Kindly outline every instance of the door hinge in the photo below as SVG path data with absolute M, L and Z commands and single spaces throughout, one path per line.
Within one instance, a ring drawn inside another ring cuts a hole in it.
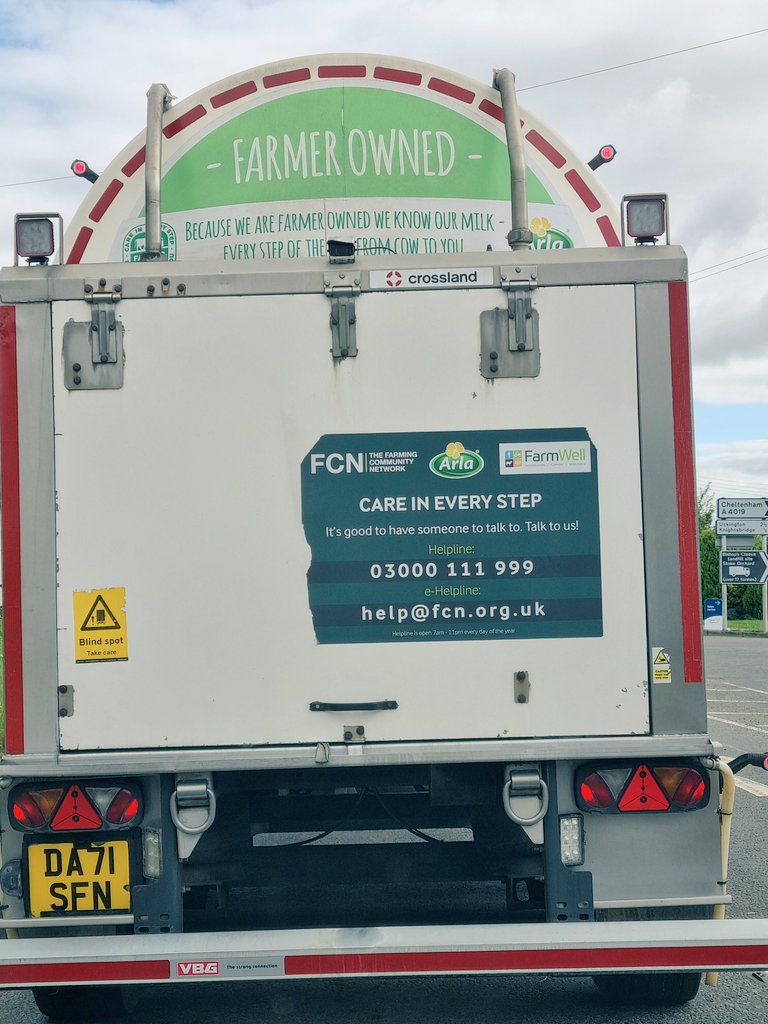
M 84 299 L 91 304 L 91 319 L 87 322 L 68 321 L 65 325 L 63 344 L 65 387 L 69 390 L 117 389 L 123 386 L 124 353 L 123 348 L 124 325 L 116 318 L 114 307 L 122 298 L 122 286 L 119 282 L 107 289 L 106 281 L 101 279 L 98 292 L 92 285 L 86 284 L 84 291 Z
M 490 380 L 502 377 L 535 377 L 540 373 L 540 361 L 538 313 L 533 303 L 533 293 L 536 287 L 537 266 L 501 267 L 500 274 L 501 287 L 507 294 L 507 308 L 497 308 L 481 312 L 481 374 Z
M 326 274 L 325 283 L 325 293 L 331 300 L 330 324 L 332 336 L 331 356 L 336 360 L 356 357 L 358 353 L 356 338 L 356 318 L 355 297 L 360 294 L 360 277 L 350 278 L 346 272 Z

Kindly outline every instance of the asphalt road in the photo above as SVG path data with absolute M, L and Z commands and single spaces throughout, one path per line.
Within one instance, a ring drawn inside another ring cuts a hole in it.
M 721 974 L 717 988 L 702 987 L 696 999 L 682 1008 L 658 1011 L 616 1008 L 601 1001 L 589 979 L 570 977 L 463 977 L 415 979 L 356 979 L 348 981 L 274 982 L 153 987 L 145 993 L 132 1019 L 132 1024 L 296 1024 L 462 1024 L 518 1024 L 535 1021 L 539 1024 L 683 1024 L 761 1024 L 768 1016 L 768 981 L 748 973 Z M 768 639 L 757 637 L 707 636 L 705 647 L 712 738 L 724 744 L 725 756 L 768 749 Z M 747 768 L 738 778 L 737 805 L 733 828 L 729 887 L 735 899 L 729 917 L 768 917 L 768 889 L 764 882 L 768 865 L 765 838 L 768 827 L 768 774 Z M 0 1024 L 43 1024 L 29 992 L 0 992 Z

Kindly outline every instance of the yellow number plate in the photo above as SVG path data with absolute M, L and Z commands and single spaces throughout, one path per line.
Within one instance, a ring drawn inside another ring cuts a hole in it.
M 130 911 L 130 883 L 129 844 L 125 839 L 115 841 L 76 843 L 71 842 L 31 844 L 28 848 L 28 870 L 31 916 L 40 917 L 44 915 L 62 913 L 92 913 L 104 911 Z

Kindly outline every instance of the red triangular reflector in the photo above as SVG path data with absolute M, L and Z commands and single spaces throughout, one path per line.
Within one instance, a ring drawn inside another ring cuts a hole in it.
M 663 811 L 668 810 L 670 805 L 669 800 L 655 779 L 647 766 L 641 764 L 635 771 L 618 805 L 620 811 Z
M 52 830 L 68 831 L 73 830 L 90 830 L 102 828 L 102 818 L 90 800 L 85 794 L 80 786 L 74 784 L 69 787 L 50 824 Z

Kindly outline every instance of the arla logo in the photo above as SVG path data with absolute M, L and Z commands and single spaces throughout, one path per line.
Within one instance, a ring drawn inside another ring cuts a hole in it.
M 178 976 L 192 976 L 215 975 L 219 974 L 219 961 L 202 961 L 178 962 L 178 963 Z
M 551 222 L 545 217 L 534 217 L 531 222 L 530 227 L 532 234 L 532 247 L 541 250 L 549 250 L 573 248 L 573 241 L 568 235 L 561 231 L 552 227 Z
M 452 442 L 447 445 L 445 450 L 432 458 L 429 463 L 430 470 L 440 477 L 457 479 L 470 477 L 480 473 L 484 466 L 484 460 L 478 453 L 466 450 L 461 442 Z

